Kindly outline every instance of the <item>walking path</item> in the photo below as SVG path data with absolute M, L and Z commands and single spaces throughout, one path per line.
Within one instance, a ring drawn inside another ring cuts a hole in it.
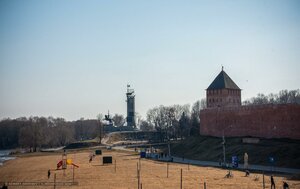
M 249 165 L 248 171 L 249 170 L 261 171 L 272 172 L 276 172 L 294 174 L 300 174 L 300 169 L 289 168 L 277 167 L 270 166 L 256 165 Z M 203 161 L 188 159 L 184 158 L 184 159 L 180 157 L 176 157 L 172 156 L 173 160 L 173 162 L 180 163 L 182 163 L 194 165 L 210 166 L 217 167 L 221 167 L 218 162 L 208 161 Z M 239 164 L 238 167 L 238 169 L 244 169 L 244 164 Z M 164 160 L 163 157 L 162 159 L 158 159 L 160 160 Z M 167 160 L 166 158 L 165 160 Z
M 252 165 L 248 165 L 248 170 L 257 171 L 276 172 L 282 173 L 295 174 L 300 174 L 300 169 L 288 168 L 279 167 L 269 166 L 258 165 L 254 165 L 250 164 Z M 208 161 L 204 161 L 188 159 L 180 157 L 171 156 L 172 159 L 173 157 L 173 162 L 180 163 L 195 165 L 207 166 L 220 167 L 219 162 Z M 162 158 L 157 158 L 157 156 L 153 154 L 151 157 L 155 160 L 165 161 L 169 161 L 170 159 L 170 157 L 166 156 Z M 126 148 L 123 146 L 114 146 L 113 149 L 129 151 L 134 151 L 134 149 Z M 237 169 L 244 169 L 244 164 L 239 164 Z

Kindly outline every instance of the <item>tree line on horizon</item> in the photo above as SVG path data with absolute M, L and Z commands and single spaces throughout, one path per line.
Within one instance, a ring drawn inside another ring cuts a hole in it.
M 100 128 L 103 119 L 103 115 L 99 114 L 96 119 L 87 119 L 81 118 L 76 121 L 67 121 L 63 118 L 45 117 L 32 116 L 28 118 L 26 117 L 20 117 L 15 119 L 11 119 L 7 118 L 0 121 L 0 149 L 14 148 L 18 147 L 23 148 L 28 148 L 29 150 L 34 152 L 41 148 L 52 148 L 56 147 L 65 146 L 73 142 L 97 138 L 95 137 L 99 137 L 101 131 Z M 115 124 L 120 125 L 124 123 L 124 116 L 119 114 L 115 114 L 112 118 L 114 120 Z
M 90 119 L 86 120 L 82 118 L 76 121 L 67 121 L 63 118 L 45 117 L 31 116 L 33 117 L 22 117 L 14 119 L 4 119 L 0 121 L 0 149 L 15 148 L 19 147 L 22 148 L 26 148 L 33 152 L 37 151 L 41 148 L 51 148 L 65 146 L 73 142 L 91 139 L 101 136 L 101 130 L 102 122 L 104 119 L 102 114 L 98 114 L 96 119 Z M 185 136 L 193 129 L 198 130 L 197 125 L 199 125 L 199 116 L 201 105 L 200 101 L 197 101 L 193 106 L 191 111 L 189 110 L 190 106 L 188 104 L 184 105 L 161 106 L 150 109 L 147 113 L 147 120 L 142 120 L 138 115 L 140 131 L 158 131 L 162 133 L 168 133 L 161 139 L 163 140 L 168 137 L 181 136 L 179 137 Z M 111 118 L 116 126 L 123 126 L 125 121 L 124 115 L 116 114 Z M 202 107 L 207 102 L 202 101 Z M 194 126 L 190 127 L 190 122 Z
M 97 119 L 89 120 L 82 118 L 76 121 L 67 121 L 63 118 L 43 117 L 22 117 L 14 119 L 4 119 L 0 121 L 0 149 L 14 148 L 19 147 L 24 148 L 28 148 L 32 151 L 36 151 L 40 148 L 48 148 L 64 146 L 73 142 L 95 138 L 101 136 L 101 120 L 103 120 L 102 114 L 98 114 Z M 160 133 L 161 141 L 173 139 L 184 138 L 193 135 L 199 135 L 200 123 L 200 118 L 199 116 L 201 109 L 206 108 L 206 102 L 204 98 L 195 102 L 190 108 L 190 104 L 166 106 L 162 105 L 149 109 L 146 115 L 146 120 L 142 119 L 138 115 L 138 125 L 140 130 L 145 131 L 156 131 Z M 299 90 L 283 90 L 276 94 L 270 94 L 268 95 L 260 94 L 248 100 L 243 101 L 243 105 L 256 105 L 273 103 L 274 104 L 280 104 L 293 103 L 300 104 L 300 91 Z M 123 126 L 125 121 L 124 115 L 119 114 L 115 114 L 112 118 L 116 126 Z
M 294 90 L 282 90 L 277 94 L 271 93 L 267 95 L 265 95 L 261 93 L 257 94 L 257 96 L 250 99 L 246 100 L 241 103 L 244 105 L 252 105 L 271 104 L 300 104 L 300 90 L 298 89 Z

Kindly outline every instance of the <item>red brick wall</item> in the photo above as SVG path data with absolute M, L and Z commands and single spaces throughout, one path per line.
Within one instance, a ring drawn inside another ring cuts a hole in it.
M 300 139 L 300 105 L 293 104 L 289 104 L 277 105 L 270 104 L 266 105 L 246 106 L 235 107 L 211 108 L 200 111 L 200 134 L 203 135 L 216 136 L 221 137 L 223 132 L 225 136 L 249 136 L 267 138 L 285 138 Z

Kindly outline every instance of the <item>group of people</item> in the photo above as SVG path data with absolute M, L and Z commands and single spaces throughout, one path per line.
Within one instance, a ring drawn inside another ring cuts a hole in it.
M 271 189 L 275 188 L 273 189 L 277 188 L 275 187 L 275 183 L 273 175 L 272 174 L 270 178 L 271 184 Z M 283 181 L 283 189 L 289 189 L 289 186 L 287 182 Z M 245 177 L 251 176 L 250 175 L 250 171 L 249 170 L 245 170 Z M 259 180 L 257 179 L 256 179 L 254 180 Z
M 275 183 L 273 175 L 271 175 L 271 189 L 275 188 L 273 189 L 277 188 L 275 187 Z M 288 182 L 287 184 L 284 180 L 283 183 L 283 189 L 289 189 L 289 187 Z

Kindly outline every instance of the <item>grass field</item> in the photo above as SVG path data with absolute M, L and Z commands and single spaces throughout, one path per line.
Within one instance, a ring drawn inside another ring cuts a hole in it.
M 182 188 L 189 189 L 203 188 L 203 184 L 205 181 L 208 189 L 237 189 L 262 189 L 262 176 L 261 174 L 250 174 L 250 177 L 245 177 L 245 173 L 240 171 L 233 171 L 234 178 L 224 178 L 228 170 L 208 167 L 190 166 L 183 164 L 169 163 L 169 175 L 167 179 L 167 163 L 154 161 L 145 159 L 141 159 L 136 155 L 130 152 L 108 151 L 104 151 L 102 156 L 96 156 L 90 164 L 89 161 L 89 155 L 91 151 L 79 151 L 77 152 L 68 152 L 68 159 L 72 159 L 74 163 L 79 165 L 79 168 L 75 168 L 75 180 L 79 184 L 75 186 L 56 186 L 56 188 L 101 188 L 106 189 L 110 188 L 115 189 L 131 189 L 138 188 L 137 169 L 137 165 L 140 161 L 141 171 L 140 181 L 143 189 L 180 189 L 180 176 L 182 168 Z M 72 181 L 73 171 L 72 166 L 68 166 L 65 172 L 61 170 L 55 170 L 57 162 L 62 158 L 61 154 L 53 154 L 49 153 L 45 154 L 40 154 L 18 157 L 17 159 L 6 162 L 0 169 L 0 182 L 53 182 L 55 173 L 57 182 L 61 182 Z M 287 180 L 290 186 L 290 188 L 300 188 L 300 180 L 289 180 L 285 177 L 281 175 L 275 175 L 275 179 L 276 185 L 282 187 L 282 180 Z M 102 165 L 101 157 L 111 155 L 113 158 L 113 164 L 107 165 Z M 9 188 L 54 188 L 54 186 L 22 186 L 9 186 Z M 266 188 L 270 188 L 270 176 L 266 174 L 265 178 L 266 184 Z M 52 169 L 50 179 L 46 178 L 48 169 Z M 255 175 L 259 177 L 259 181 L 254 181 Z

